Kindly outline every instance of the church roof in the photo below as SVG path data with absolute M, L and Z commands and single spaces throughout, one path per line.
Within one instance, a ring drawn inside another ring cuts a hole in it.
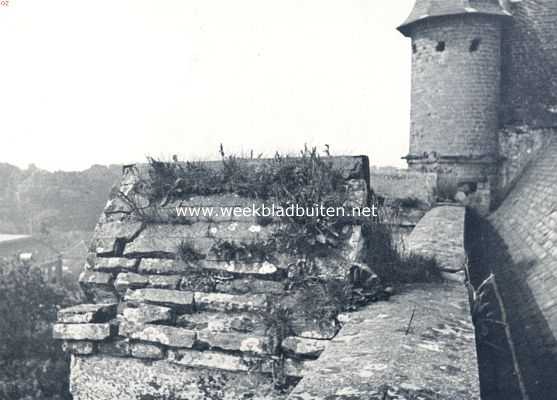
M 482 1 L 474 0 L 417 0 L 411 13 L 404 23 L 398 27 L 399 31 L 406 36 L 410 36 L 411 26 L 420 21 L 429 18 L 455 15 L 470 14 L 479 14 L 508 17 L 512 15 L 505 4 L 506 0 L 486 0 Z

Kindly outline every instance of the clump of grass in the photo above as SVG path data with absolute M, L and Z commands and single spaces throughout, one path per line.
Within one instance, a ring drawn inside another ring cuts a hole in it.
M 273 261 L 272 255 L 276 250 L 276 244 L 273 239 L 267 240 L 254 240 L 249 242 L 235 241 L 216 239 L 215 242 L 211 248 L 210 253 L 214 254 L 219 260 L 231 262 L 230 261 L 256 262 Z
M 364 256 L 365 263 L 380 277 L 383 282 L 395 283 L 439 282 L 443 281 L 441 269 L 435 258 L 413 253 L 405 253 L 399 250 L 394 241 L 392 232 L 386 223 L 378 223 L 365 226 L 364 229 L 367 240 Z
M 179 259 L 187 263 L 192 262 L 196 262 L 202 260 L 206 258 L 206 256 L 198 251 L 195 247 L 193 243 L 189 241 L 184 240 L 179 243 L 176 254 Z

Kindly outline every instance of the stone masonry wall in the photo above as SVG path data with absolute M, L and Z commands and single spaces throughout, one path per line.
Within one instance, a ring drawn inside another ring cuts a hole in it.
M 503 129 L 499 132 L 499 151 L 502 161 L 499 167 L 498 188 L 498 198 L 503 199 L 516 181 L 521 175 L 525 168 L 531 161 L 535 160 L 539 153 L 557 133 L 557 129 L 553 128 L 542 128 L 538 129 L 525 126 L 519 127 L 510 127 Z
M 505 126 L 520 126 L 527 125 L 533 128 L 540 128 L 554 126 L 557 122 L 557 82 L 555 78 L 557 74 L 557 30 L 554 25 L 557 17 L 557 3 L 553 0 L 523 0 L 511 3 L 512 20 L 504 27 L 503 38 L 502 86 L 501 123 Z
M 527 389 L 532 399 L 552 398 L 557 390 L 555 379 L 557 372 L 557 301 L 557 277 L 555 270 L 557 263 L 557 165 L 557 140 L 552 140 L 535 161 L 528 165 L 510 193 L 498 210 L 484 222 L 476 222 L 468 227 L 470 240 L 469 251 L 472 273 L 485 275 L 493 271 L 500 287 L 519 361 Z M 504 382 L 511 377 L 499 371 L 499 381 Z M 498 387 L 499 396 L 503 396 L 507 388 Z
M 177 204 L 184 206 L 249 206 L 254 201 L 234 194 L 210 196 L 194 196 L 179 202 L 170 202 L 157 212 L 158 220 L 145 219 L 139 221 L 130 216 L 130 208 L 116 196 L 109 201 L 95 231 L 90 254 L 79 281 L 92 302 L 60 311 L 58 324 L 54 326 L 54 337 L 65 341 L 65 347 L 72 355 L 71 390 L 75 400 L 136 400 L 279 399 L 282 395 L 273 389 L 278 379 L 284 379 L 287 385 L 292 385 L 303 376 L 304 364 L 320 355 L 327 341 L 335 336 L 339 327 L 334 315 L 307 316 L 302 290 L 289 288 L 288 279 L 302 267 L 294 254 L 274 254 L 274 261 L 221 260 L 212 250 L 217 239 L 245 243 L 268 238 L 277 221 L 264 224 L 255 217 L 198 217 L 182 223 L 171 217 Z M 335 255 L 316 261 L 321 276 L 346 280 L 352 266 L 358 259 L 363 239 L 359 225 L 345 226 L 342 245 Z M 331 162 L 344 174 L 348 206 L 366 206 L 369 200 L 369 165 L 366 157 L 331 158 Z M 145 167 L 138 167 L 125 174 L 120 191 L 130 194 L 131 187 L 146 178 Z M 204 259 L 188 262 L 177 258 L 178 249 L 186 240 Z M 285 312 L 280 315 L 274 314 L 279 302 Z

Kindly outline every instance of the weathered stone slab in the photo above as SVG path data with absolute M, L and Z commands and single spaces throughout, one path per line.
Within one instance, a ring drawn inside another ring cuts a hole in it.
M 172 275 L 148 275 L 148 286 L 153 288 L 168 289 L 177 289 L 179 286 L 182 278 L 180 276 Z
M 236 279 L 223 281 L 216 284 L 216 290 L 219 292 L 235 294 L 244 294 L 248 293 L 259 294 L 275 294 L 279 295 L 284 293 L 285 287 L 285 282 L 263 280 L 248 278 Z
M 84 304 L 76 306 L 63 309 L 58 311 L 58 322 L 63 323 L 75 323 L 82 324 L 94 322 L 107 322 L 116 315 L 116 304 Z
M 123 292 L 129 289 L 137 289 L 147 287 L 163 289 L 177 289 L 181 280 L 181 276 L 159 275 L 144 275 L 133 273 L 120 273 L 117 277 L 114 286 L 118 291 Z
M 202 260 L 196 264 L 205 269 L 227 272 L 235 274 L 244 274 L 269 277 L 275 275 L 279 270 L 278 266 L 272 263 L 266 261 L 249 263 L 238 261 L 223 262 L 207 260 Z
M 288 337 L 283 340 L 281 345 L 283 350 L 287 352 L 296 356 L 307 358 L 317 358 L 322 353 L 326 346 L 326 341 L 322 340 L 310 339 L 298 337 Z
M 135 257 L 162 257 L 174 259 L 178 252 L 179 246 L 183 243 L 184 239 L 178 236 L 164 236 L 163 232 L 155 235 L 152 231 L 142 234 L 134 240 L 126 245 L 124 251 L 124 256 Z M 206 237 L 200 237 L 195 239 L 195 248 L 198 253 L 203 254 L 207 254 L 216 241 L 212 238 Z M 166 225 L 169 227 L 173 227 L 177 225 Z
M 193 293 L 184 291 L 160 289 L 154 289 L 146 288 L 148 289 L 127 290 L 125 297 L 125 301 L 144 302 L 165 305 L 184 307 L 188 308 L 193 307 L 194 301 L 194 297 Z
M 207 351 L 185 350 L 180 349 L 178 350 L 170 350 L 168 356 L 169 361 L 178 364 L 193 368 L 206 368 L 222 370 L 234 372 L 256 372 L 265 361 L 251 357 L 235 355 L 212 351 Z
M 210 398 L 225 400 L 249 399 L 254 400 L 279 400 L 285 398 L 273 390 L 272 378 L 270 375 L 238 373 L 209 368 L 193 368 L 164 360 L 143 360 L 131 358 L 121 358 L 104 356 L 74 357 L 72 363 L 71 388 L 75 399 L 84 400 L 149 400 L 156 400 L 169 399 L 169 394 L 174 394 L 175 400 L 206 400 Z
M 375 303 L 351 314 L 338 336 L 331 341 L 318 360 L 304 372 L 304 377 L 288 398 L 294 400 L 349 398 L 355 400 L 381 400 L 390 393 L 404 399 L 440 399 L 463 400 L 479 399 L 478 366 L 476 356 L 475 336 L 468 305 L 468 295 L 464 286 L 454 283 L 444 284 L 424 284 L 411 286 L 386 302 Z
M 89 355 L 95 353 L 95 343 L 90 341 L 65 341 L 62 346 L 63 351 L 68 352 L 72 354 L 79 355 Z
M 198 222 L 191 225 L 187 224 L 182 225 L 176 224 L 171 225 L 167 224 L 157 224 L 149 225 L 140 235 L 140 237 L 158 237 L 179 238 L 183 240 L 190 241 L 195 240 L 201 237 L 210 237 L 216 239 L 232 239 L 240 241 L 249 241 L 257 239 L 264 239 L 269 237 L 273 231 L 272 225 L 263 226 L 255 223 L 246 223 L 235 221 L 230 222 L 208 223 Z M 246 213 L 253 212 L 253 208 L 261 206 L 252 200 L 245 210 L 238 210 L 237 213 L 244 212 Z M 230 205 L 224 205 L 223 210 L 218 209 L 219 212 L 226 210 L 235 211 Z
M 269 337 L 231 332 L 224 333 L 220 332 L 200 331 L 197 335 L 197 339 L 200 343 L 205 344 L 212 348 L 230 351 L 238 351 L 259 354 L 271 354 L 273 350 L 271 341 Z
M 102 342 L 98 343 L 98 352 L 101 353 L 121 357 L 126 357 L 131 355 L 131 347 L 129 341 L 126 339 L 122 339 L 118 340 L 114 340 Z
M 126 272 L 118 274 L 114 284 L 114 286 L 119 292 L 123 292 L 129 289 L 136 289 L 145 287 L 148 285 L 149 281 L 148 277 L 140 274 Z
M 98 257 L 94 265 L 93 269 L 97 271 L 108 272 L 134 271 L 135 271 L 139 263 L 139 259 L 135 259 L 112 257 Z
M 141 222 L 113 221 L 114 222 L 99 223 L 95 229 L 92 242 L 91 243 L 91 247 L 98 255 L 110 255 L 115 253 L 120 249 L 117 249 L 117 244 L 119 241 L 124 243 L 133 239 L 141 230 L 143 225 Z
M 264 335 L 266 328 L 263 318 L 259 313 L 240 313 L 212 312 L 199 312 L 197 313 L 185 314 L 178 316 L 176 323 L 177 325 L 188 329 L 197 331 L 220 332 L 229 332 L 248 333 L 254 335 Z
M 130 346 L 130 350 L 132 357 L 143 359 L 147 359 L 154 360 L 163 359 L 165 356 L 165 351 L 160 346 L 152 344 L 146 343 L 132 343 Z M 112 372 L 114 372 L 111 367 Z M 95 399 L 96 397 L 91 398 Z
M 119 332 L 122 334 L 130 338 L 147 342 L 157 343 L 168 346 L 180 348 L 190 348 L 194 345 L 196 337 L 195 332 L 186 329 L 162 325 L 134 325 L 136 326 L 126 328 L 125 332 Z
M 174 317 L 174 313 L 172 309 L 168 307 L 159 306 L 148 304 L 139 304 L 139 307 L 127 307 L 123 309 L 122 316 L 125 321 L 137 324 L 161 322 L 168 322 L 172 321 Z
M 187 272 L 187 266 L 182 263 L 179 263 L 175 260 L 169 259 L 145 258 L 141 260 L 139 266 L 138 271 L 143 274 L 178 274 Z
M 265 310 L 267 306 L 267 297 L 261 294 L 251 295 L 236 295 L 220 293 L 209 293 L 195 292 L 195 304 L 197 309 L 201 310 L 224 311 L 258 311 Z
M 53 324 L 53 336 L 55 339 L 72 340 L 87 340 L 98 341 L 103 340 L 111 336 L 111 328 L 110 324 Z
M 80 284 L 91 285 L 111 286 L 112 284 L 113 278 L 112 274 L 100 272 L 96 272 L 88 270 L 84 270 L 80 275 L 78 280 Z

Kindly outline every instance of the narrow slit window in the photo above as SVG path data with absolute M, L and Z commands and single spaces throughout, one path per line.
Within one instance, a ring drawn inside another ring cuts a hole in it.
M 481 42 L 481 40 L 480 38 L 476 38 L 472 40 L 470 47 L 470 52 L 474 52 L 478 50 L 480 46 Z
M 417 53 L 418 49 L 417 50 L 417 46 L 416 44 L 412 44 L 412 51 L 415 55 Z
M 446 46 L 446 45 L 445 41 L 440 41 L 437 43 L 436 50 L 438 52 L 443 52 L 445 50 Z

